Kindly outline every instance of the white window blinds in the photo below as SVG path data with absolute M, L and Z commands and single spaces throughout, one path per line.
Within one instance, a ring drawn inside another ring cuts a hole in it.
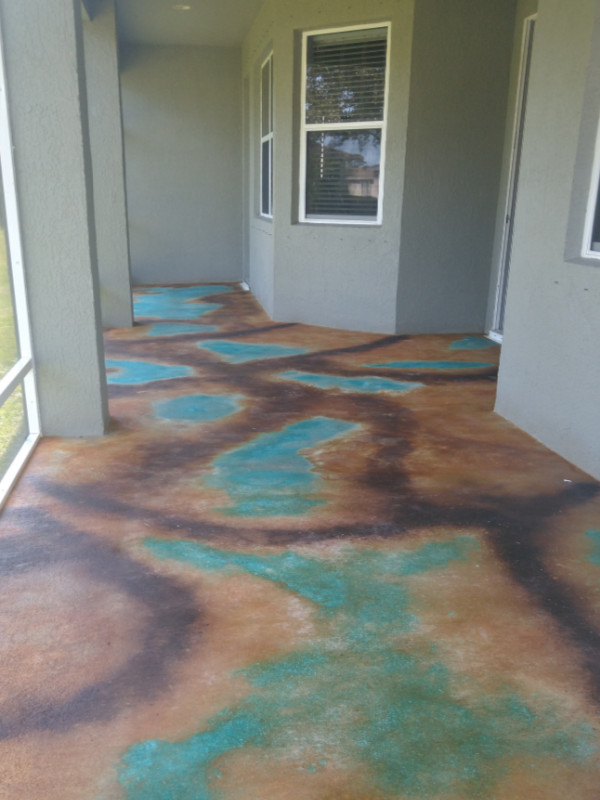
M 364 31 L 313 36 L 308 39 L 306 87 L 306 123 L 326 123 L 383 121 L 387 46 L 387 28 L 377 28 Z
M 303 184 L 301 188 L 301 221 L 330 222 L 330 221 L 372 223 L 381 221 L 381 175 L 385 130 L 385 110 L 389 26 L 305 34 L 303 113 L 302 132 Z

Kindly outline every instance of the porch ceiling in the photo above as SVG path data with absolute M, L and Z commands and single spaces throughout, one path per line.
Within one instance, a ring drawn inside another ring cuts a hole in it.
M 142 44 L 173 45 L 233 46 L 241 43 L 264 0 L 116 0 L 120 41 Z

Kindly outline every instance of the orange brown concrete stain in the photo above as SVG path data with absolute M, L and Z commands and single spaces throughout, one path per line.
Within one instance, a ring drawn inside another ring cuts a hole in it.
M 475 375 L 372 369 L 385 378 L 423 382 L 425 388 L 399 395 L 347 393 L 280 381 L 275 374 L 291 369 L 350 378 L 365 374 L 365 364 L 398 361 L 497 360 L 497 350 L 453 351 L 450 346 L 458 337 L 384 337 L 270 322 L 247 293 L 231 291 L 205 299 L 221 306 L 201 318 L 219 331 L 148 337 L 153 320 L 106 336 L 107 357 L 191 367 L 194 377 L 111 388 L 112 431 L 105 439 L 78 442 L 44 440 L 0 521 L 0 558 L 7 564 L 0 589 L 3 670 L 0 682 L 0 719 L 9 720 L 0 743 L 0 798 L 19 800 L 126 800 L 128 792 L 118 777 L 124 755 L 139 743 L 156 740 L 181 743 L 207 728 L 220 712 L 242 705 L 253 690 L 243 670 L 280 661 L 333 634 L 306 598 L 254 575 L 238 572 L 222 575 L 155 558 L 143 544 L 148 537 L 195 542 L 247 554 L 276 555 L 292 551 L 324 563 L 337 559 L 341 546 L 395 554 L 467 534 L 479 542 L 478 558 L 405 579 L 418 625 L 406 634 L 402 646 L 425 665 L 432 653 L 457 675 L 466 704 L 510 686 L 536 708 L 554 707 L 563 723 L 598 729 L 600 630 L 600 569 L 587 559 L 585 530 L 600 528 L 600 486 L 493 414 L 493 369 Z M 337 418 L 361 428 L 302 452 L 320 480 L 321 505 L 294 517 L 231 518 L 217 511 L 228 503 L 227 492 L 205 482 L 219 455 L 314 416 Z M 304 755 L 248 746 L 216 759 L 219 799 L 404 800 L 417 795 L 380 789 L 370 766 L 341 751 L 307 773 Z M 561 762 L 550 753 L 509 757 L 489 796 L 498 800 L 596 800 L 600 776 L 598 761 Z M 156 419 L 153 404 L 196 392 L 246 398 L 235 417 L 189 425 Z M 212 339 L 301 348 L 309 352 L 295 356 L 231 364 L 196 345 Z M 37 541 L 48 544 L 24 569 L 19 568 L 19 540 L 28 559 Z M 443 796 L 447 800 L 473 800 L 456 786 Z

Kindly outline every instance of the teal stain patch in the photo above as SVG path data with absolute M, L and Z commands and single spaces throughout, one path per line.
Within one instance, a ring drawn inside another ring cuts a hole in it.
M 217 722 L 217 728 L 195 736 L 182 743 L 171 743 L 164 741 L 148 741 L 132 747 L 124 757 L 120 780 L 127 789 L 127 800 L 212 800 L 215 796 L 210 789 L 211 779 L 218 779 L 217 774 L 209 774 L 210 764 L 217 758 L 252 741 L 260 740 L 260 720 L 250 715 L 240 715 Z
M 424 386 L 417 382 L 402 382 L 389 379 L 370 376 L 365 376 L 348 378 L 330 375 L 305 373 L 300 371 L 288 371 L 279 374 L 277 377 L 288 380 L 304 383 L 319 389 L 337 389 L 344 392 L 371 393 L 388 392 L 407 392 Z
M 232 507 L 217 509 L 226 515 L 245 517 L 274 516 L 288 516 L 302 514 L 325 502 L 319 497 L 320 479 L 314 472 L 311 462 L 299 452 L 314 447 L 358 428 L 356 424 L 325 417 L 316 417 L 289 425 L 279 432 L 264 434 L 232 451 L 219 456 L 213 461 L 213 473 L 204 480 L 207 486 L 225 491 L 233 502 Z
M 151 287 L 146 290 L 148 295 L 174 297 L 179 299 L 180 301 L 193 300 L 208 296 L 215 294 L 220 294 L 233 291 L 233 288 L 229 285 L 215 285 L 203 285 L 187 287 Z
M 510 689 L 476 697 L 433 656 L 418 657 L 401 649 L 402 637 L 419 623 L 411 611 L 406 577 L 444 569 L 471 556 L 479 547 L 474 537 L 464 536 L 445 542 L 431 542 L 416 550 L 393 553 L 346 548 L 333 560 L 321 560 L 290 552 L 260 556 L 214 549 L 197 542 L 147 539 L 145 544 L 158 559 L 171 558 L 202 570 L 246 573 L 270 581 L 313 602 L 327 630 L 308 647 L 275 661 L 256 664 L 241 672 L 252 688 L 248 698 L 211 718 L 204 730 L 182 742 L 149 741 L 130 748 L 123 759 L 119 778 L 129 800 L 218 800 L 222 797 L 215 785 L 213 762 L 246 746 L 284 757 L 287 751 L 306 760 L 300 768 L 310 774 L 330 760 L 340 759 L 371 776 L 377 795 L 393 800 L 400 795 L 424 800 L 455 795 L 492 800 L 495 784 L 504 775 L 511 757 L 553 758 L 572 765 L 598 755 L 597 737 L 589 726 L 564 721 L 555 710 L 533 711 Z
M 173 336 L 193 333 L 202 335 L 203 334 L 215 332 L 219 329 L 215 326 L 180 323 L 157 323 L 149 328 L 146 334 L 149 337 Z
M 150 289 L 148 293 L 134 298 L 134 316 L 139 317 L 180 320 L 194 319 L 222 307 L 222 304 L 201 304 L 194 302 L 208 296 L 231 291 L 231 286 L 213 286 L 181 287 L 173 287 Z
M 587 538 L 591 541 L 593 548 L 591 553 L 588 558 L 590 562 L 600 567 L 600 530 L 588 530 L 586 533 Z
M 308 349 L 272 344 L 254 344 L 222 340 L 216 340 L 209 342 L 202 342 L 198 346 L 220 356 L 226 361 L 233 364 L 245 363 L 249 361 L 278 358 L 299 355 L 306 353 Z
M 479 362 L 457 361 L 397 361 L 395 362 L 367 364 L 368 367 L 374 367 L 396 369 L 409 369 L 413 370 L 426 369 L 438 370 L 471 369 L 487 368 L 495 366 L 491 363 Z
M 169 379 L 187 377 L 193 375 L 193 370 L 189 367 L 181 365 L 168 365 L 150 362 L 107 359 L 105 363 L 108 370 L 116 370 L 107 374 L 107 380 L 108 384 L 125 385 L 134 385 Z
M 482 336 L 470 336 L 453 342 L 450 346 L 450 350 L 478 350 L 482 349 L 495 348 L 499 346 L 498 344 Z
M 217 420 L 235 413 L 241 408 L 241 396 L 229 395 L 215 395 L 198 394 L 179 397 L 166 401 L 153 404 L 156 417 L 167 420 L 191 422 L 204 422 Z

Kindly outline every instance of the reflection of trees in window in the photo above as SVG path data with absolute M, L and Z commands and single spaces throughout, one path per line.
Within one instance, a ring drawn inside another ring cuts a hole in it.
M 333 216 L 376 217 L 379 192 L 379 171 L 380 131 L 336 131 L 329 132 L 309 132 L 307 138 L 307 167 L 306 214 Z M 377 153 L 377 161 L 373 161 L 373 155 Z M 370 157 L 368 161 L 364 156 L 367 152 Z
M 305 205 L 302 210 L 305 218 L 351 219 L 376 222 L 379 216 L 380 169 L 385 110 L 386 71 L 388 26 L 374 27 L 306 35 L 304 113 L 302 138 L 306 163 Z
M 330 123 L 383 120 L 385 88 L 386 54 L 387 42 L 385 29 L 374 29 L 373 35 L 379 37 L 362 41 L 347 41 L 342 33 L 311 37 L 308 44 L 306 86 L 306 123 Z

